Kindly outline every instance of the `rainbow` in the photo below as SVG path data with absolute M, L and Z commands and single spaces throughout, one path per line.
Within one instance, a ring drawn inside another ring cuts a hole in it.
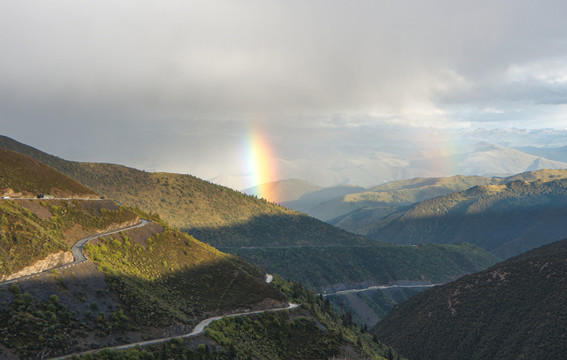
M 251 174 L 252 180 L 251 178 L 252 185 L 257 187 L 256 196 L 272 201 L 274 201 L 271 187 L 269 183 L 277 180 L 274 161 L 275 157 L 264 133 L 260 130 L 258 126 L 251 125 L 248 134 L 248 173 Z

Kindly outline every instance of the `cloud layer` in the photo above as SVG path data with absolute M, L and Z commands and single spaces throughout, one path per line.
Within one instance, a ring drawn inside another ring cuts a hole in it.
M 0 3 L 0 122 L 6 134 L 43 146 L 65 157 L 82 156 L 81 148 L 88 145 L 106 161 L 114 157 L 119 162 L 147 159 L 146 165 L 163 163 L 164 156 L 151 158 L 152 151 L 186 151 L 189 158 L 204 157 L 207 162 L 190 161 L 192 168 L 209 167 L 212 160 L 222 164 L 227 152 L 232 155 L 249 122 L 262 123 L 277 144 L 279 133 L 294 138 L 296 132 L 315 134 L 322 129 L 346 129 L 355 127 L 472 128 L 479 127 L 566 128 L 567 92 L 567 4 L 563 1 L 483 1 L 468 2 L 444 0 L 422 1 L 219 1 L 80 1 L 23 1 Z M 281 158 L 291 158 L 294 152 L 317 151 L 311 147 L 292 146 Z M 356 139 L 333 138 L 341 144 L 357 143 Z M 194 145 L 191 151 L 181 144 L 191 141 Z M 45 140 L 45 136 L 59 140 L 59 144 Z M 119 156 L 134 149 L 135 155 Z M 81 134 L 82 140 L 71 140 Z

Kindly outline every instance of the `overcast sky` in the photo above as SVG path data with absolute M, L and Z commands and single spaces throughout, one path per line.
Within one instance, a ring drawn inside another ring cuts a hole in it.
M 67 159 L 113 162 L 141 168 L 189 173 L 239 188 L 245 183 L 225 179 L 245 174 L 246 135 L 253 124 L 262 130 L 280 160 L 324 157 L 334 150 L 343 153 L 386 150 L 393 142 L 421 143 L 416 134 L 444 131 L 466 133 L 478 128 L 567 129 L 567 1 L 454 1 L 290 1 L 24 1 L 0 0 L 0 133 Z M 555 136 L 554 143 L 541 145 L 564 145 Z

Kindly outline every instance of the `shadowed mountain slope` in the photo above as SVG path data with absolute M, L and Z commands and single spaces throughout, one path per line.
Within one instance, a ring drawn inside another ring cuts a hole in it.
M 413 297 L 397 307 L 372 330 L 379 339 L 399 350 L 403 355 L 412 359 L 562 359 L 567 352 L 566 332 L 567 326 L 567 239 L 537 249 L 508 260 L 480 273 L 467 276 L 451 283 L 428 290 Z

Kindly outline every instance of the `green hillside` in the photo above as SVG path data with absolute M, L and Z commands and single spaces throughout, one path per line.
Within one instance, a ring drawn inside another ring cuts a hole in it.
M 353 203 L 345 203 L 342 199 L 349 194 L 358 193 L 364 191 L 362 187 L 350 185 L 342 185 L 325 188 L 305 194 L 296 200 L 283 202 L 282 205 L 289 208 L 302 212 L 319 219 L 326 221 L 357 208 L 357 204 Z
M 97 195 L 92 191 L 71 178 L 40 162 L 27 156 L 0 147 L 0 194 L 3 196 L 30 196 L 34 197 L 38 194 L 48 194 L 55 195 L 59 197 L 84 197 L 93 198 Z
M 365 245 L 353 246 L 274 247 L 270 248 L 231 248 L 219 247 L 223 251 L 233 253 L 263 268 L 268 272 L 279 274 L 285 278 L 296 280 L 321 291 L 332 287 L 337 284 L 355 284 L 366 282 L 377 284 L 386 284 L 399 280 L 417 280 L 437 283 L 450 281 L 464 275 L 482 270 L 498 262 L 498 258 L 486 251 L 468 244 L 452 245 L 422 244 L 415 246 L 399 246 L 368 241 Z
M 365 235 L 376 230 L 380 223 L 379 219 L 384 217 L 414 203 L 439 196 L 467 189 L 474 186 L 496 184 L 500 183 L 501 179 L 476 176 L 454 176 L 441 178 L 418 178 L 391 182 L 374 187 L 365 191 L 348 195 L 328 203 L 334 203 L 338 208 L 353 209 L 347 213 L 340 210 L 335 218 L 329 219 L 329 223 L 352 232 Z
M 39 260 L 45 259 L 48 255 L 62 251 L 70 251 L 70 246 L 81 237 L 85 237 L 102 231 L 114 225 L 135 223 L 138 219 L 137 215 L 124 208 L 120 208 L 114 203 L 110 201 L 99 201 L 77 200 L 68 201 L 56 200 L 1 200 L 0 205 L 0 277 L 10 275 Z
M 564 221 L 567 216 L 567 179 L 529 182 L 518 180 L 502 185 L 478 186 L 465 191 L 451 194 L 420 202 L 406 210 L 391 216 L 388 222 L 384 222 L 383 227 L 367 236 L 377 240 L 407 244 L 428 242 L 441 243 L 451 243 L 468 242 L 482 247 L 501 257 L 505 258 L 559 239 L 567 235 L 567 222 Z
M 567 252 L 567 240 L 562 240 L 508 260 L 480 273 L 467 276 L 449 284 L 431 289 L 417 295 L 397 307 L 373 330 L 379 339 L 392 346 L 410 359 L 562 359 L 567 352 L 566 332 L 567 326 Z

